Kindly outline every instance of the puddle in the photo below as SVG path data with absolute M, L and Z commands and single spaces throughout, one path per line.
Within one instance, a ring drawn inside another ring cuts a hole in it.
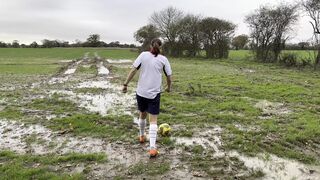
M 260 131 L 260 127 L 256 126 L 251 126 L 238 124 L 234 124 L 235 127 L 241 131 L 248 132 L 258 132 Z
M 189 146 L 201 145 L 208 150 L 215 150 L 213 156 L 218 157 L 228 156 L 231 157 L 236 157 L 243 161 L 246 167 L 250 169 L 264 171 L 265 175 L 263 179 L 307 179 L 313 180 L 320 179 L 320 167 L 314 167 L 303 164 L 293 160 L 289 160 L 278 157 L 274 155 L 266 155 L 258 154 L 257 157 L 249 157 L 241 154 L 235 151 L 224 151 L 222 148 L 221 150 L 222 144 L 219 134 L 223 129 L 216 127 L 211 130 L 203 131 L 196 134 L 191 138 L 175 138 L 177 144 L 183 144 Z
M 78 85 L 77 88 L 95 88 L 108 89 L 112 89 L 116 91 L 121 91 L 121 87 L 116 86 L 112 84 L 108 81 L 86 81 L 88 82 L 83 82 Z
M 34 88 L 36 88 L 40 87 L 41 83 L 42 82 L 34 82 L 36 83 L 32 83 L 31 86 L 32 90 Z
M 266 175 L 262 178 L 265 179 L 277 179 L 281 180 L 288 179 L 302 179 L 315 180 L 320 179 L 320 168 L 318 167 L 310 167 L 308 166 L 292 160 L 288 160 L 286 159 L 280 158 L 274 155 L 268 155 L 268 159 L 263 157 L 267 155 L 261 155 L 261 154 L 256 157 L 249 157 L 242 155 L 241 155 L 237 152 L 233 151 L 228 153 L 228 156 L 234 157 L 238 157 L 240 160 L 244 162 L 246 167 L 256 170 L 262 170 L 265 174 Z
M 35 133 L 36 134 L 45 134 L 46 132 L 45 128 L 39 125 L 36 125 L 28 127 L 24 126 L 24 124 L 20 124 L 15 122 L 1 121 L 0 122 L 0 145 L 1 149 L 9 149 L 16 152 L 21 153 L 26 153 L 27 149 L 27 145 L 23 140 L 23 138 L 27 136 Z
M 110 73 L 108 69 L 103 65 L 103 62 L 101 62 L 97 65 L 98 71 L 98 75 L 108 75 Z
M 57 118 L 57 115 L 52 115 L 54 114 L 50 115 L 46 115 L 46 117 L 44 117 L 48 120 L 52 120 L 51 119 Z
M 78 61 L 77 61 L 71 65 L 71 68 L 67 69 L 64 73 L 65 75 L 69 75 L 74 74 L 78 66 L 82 61 L 82 60 Z
M 60 84 L 65 82 L 68 81 L 69 77 L 67 76 L 63 77 L 55 77 L 51 78 L 48 82 L 48 84 L 52 85 L 53 84 Z
M 11 121 L 0 121 L 0 149 L 5 150 L 9 149 L 20 154 L 30 153 L 40 155 L 55 153 L 56 154 L 67 154 L 72 152 L 79 153 L 105 153 L 108 157 L 109 162 L 113 163 L 114 165 L 121 164 L 127 167 L 143 160 L 147 161 L 149 158 L 146 153 L 147 152 L 146 147 L 143 147 L 139 144 L 135 145 L 122 143 L 123 142 L 110 143 L 105 140 L 88 137 L 74 137 L 69 135 L 61 134 L 58 132 L 54 132 L 47 128 L 40 125 L 26 125 Z M 33 142 L 26 143 L 25 138 L 32 137 Z
M 211 129 L 207 129 L 206 131 L 199 132 L 193 135 L 195 136 L 191 138 L 183 137 L 174 138 L 177 144 L 182 144 L 188 146 L 200 145 L 204 148 L 208 150 L 214 150 L 215 153 L 214 156 L 224 156 L 225 154 L 224 152 L 220 150 L 220 148 L 222 145 L 219 135 L 222 131 L 223 130 L 219 127 L 215 127 Z
M 66 95 L 68 96 L 66 98 L 74 102 L 79 104 L 80 107 L 83 107 L 92 112 L 97 112 L 103 116 L 107 115 L 109 113 L 122 113 L 126 112 L 130 110 L 134 104 L 134 95 L 124 94 L 123 95 L 120 91 L 118 92 L 110 92 L 106 94 L 85 94 L 81 93 L 77 94 L 71 91 L 57 90 L 51 91 L 51 95 L 52 94 L 56 93 Z
M 271 102 L 270 102 L 266 100 L 262 100 L 257 103 L 253 106 L 261 110 L 262 112 L 262 116 L 282 115 L 290 114 L 291 112 L 283 103 Z
M 53 84 L 60 84 L 65 82 L 69 80 L 70 76 L 74 74 L 78 66 L 83 60 L 80 60 L 73 63 L 73 64 L 69 66 L 69 67 L 63 74 L 63 76 L 56 77 L 52 77 L 48 82 L 48 84 L 52 85 Z
M 242 69 L 243 72 L 250 73 L 255 73 L 256 71 L 252 69 Z
M 65 75 L 74 74 L 76 70 L 76 68 L 72 68 L 67 70 L 64 72 Z
M 69 63 L 73 61 L 74 60 L 59 60 L 59 62 L 64 63 Z
M 90 68 L 92 66 L 90 65 L 82 65 L 82 67 L 86 68 Z
M 218 113 L 225 115 L 231 115 L 235 116 L 244 117 L 245 115 L 244 114 L 240 112 L 226 111 L 221 111 Z
M 87 52 L 83 55 L 85 56 L 81 59 L 83 59 L 83 61 L 88 62 L 90 60 L 89 55 L 91 53 Z
M 129 93 L 123 94 L 121 91 L 121 87 L 113 84 L 108 81 L 88 81 L 80 83 L 75 87 L 80 88 L 100 88 L 110 90 L 106 93 L 98 94 L 85 94 L 81 93 L 77 94 L 71 91 L 57 91 L 57 93 L 61 93 L 73 97 L 77 97 L 80 106 L 85 108 L 90 111 L 99 113 L 104 116 L 107 115 L 110 110 L 114 113 L 119 113 L 128 115 L 132 115 L 130 109 L 135 105 L 134 94 L 127 94 Z
M 132 63 L 134 61 L 127 59 L 121 59 L 115 60 L 107 59 L 108 64 L 109 63 L 116 64 L 128 63 Z
M 113 110 L 117 112 L 129 109 L 133 104 L 129 102 L 131 101 L 132 97 L 128 96 L 120 96 L 117 94 L 96 95 L 84 95 L 86 94 L 80 95 L 80 94 L 76 96 L 81 99 L 80 103 L 81 105 L 80 106 L 84 107 L 90 111 L 93 112 L 97 112 L 104 116 L 107 115 L 110 110 Z M 123 109 L 114 108 L 118 107 Z

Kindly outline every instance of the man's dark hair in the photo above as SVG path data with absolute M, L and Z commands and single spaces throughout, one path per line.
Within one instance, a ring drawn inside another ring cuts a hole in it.
M 151 53 L 155 55 L 155 57 L 159 56 L 157 55 L 160 54 L 160 48 L 162 44 L 161 40 L 157 38 L 156 38 L 152 40 L 151 43 Z

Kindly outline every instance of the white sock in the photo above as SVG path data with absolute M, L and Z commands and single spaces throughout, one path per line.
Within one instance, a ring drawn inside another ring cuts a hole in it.
M 146 119 L 139 119 L 139 130 L 140 136 L 143 136 L 145 131 L 146 121 Z
M 156 147 L 157 130 L 158 127 L 157 124 L 150 124 L 149 132 L 150 144 L 150 149 L 155 149 Z

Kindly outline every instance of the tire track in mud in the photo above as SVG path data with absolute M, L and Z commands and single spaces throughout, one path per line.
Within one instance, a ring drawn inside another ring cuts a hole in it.
M 147 152 L 147 147 L 141 148 L 141 146 L 116 142 L 117 143 L 111 143 L 106 140 L 95 138 L 86 137 L 84 138 L 76 137 L 66 134 L 61 134 L 58 132 L 54 132 L 47 128 L 39 124 L 29 125 L 18 122 L 4 120 L 0 120 L 0 143 L 1 149 L 6 149 L 14 151 L 21 154 L 29 153 L 39 155 L 55 153 L 53 154 L 66 154 L 71 152 L 84 153 L 106 153 L 112 165 L 116 166 L 121 165 L 127 167 L 143 160 L 148 160 L 146 152 Z M 105 73 L 107 68 L 103 66 L 103 59 L 96 57 L 95 62 L 98 69 L 98 75 L 95 79 L 97 81 L 89 81 L 85 79 L 71 87 L 65 87 L 62 89 L 49 90 L 50 93 L 57 93 L 66 95 L 66 99 L 78 101 L 80 107 L 84 107 L 91 112 L 98 112 L 102 115 L 106 115 L 110 106 L 127 106 L 126 110 L 121 112 L 132 115 L 129 109 L 134 103 L 133 95 L 121 94 L 121 87 L 110 83 L 109 81 L 106 81 L 106 76 L 110 73 Z M 89 59 L 72 62 L 64 72 L 59 74 L 48 81 L 48 84 L 65 84 L 74 73 L 82 61 L 89 61 L 92 59 L 88 58 Z M 72 92 L 78 88 L 105 88 L 113 91 L 112 92 L 104 95 L 82 94 Z M 105 167 L 110 165 L 103 164 L 97 171 L 102 171 L 102 174 L 109 174 L 104 171 Z M 28 137 L 33 137 L 32 143 L 27 141 Z M 55 118 L 55 114 L 50 118 L 48 114 L 48 119 Z M 33 114 L 39 112 L 34 110 Z
M 51 84 L 63 83 L 69 80 L 69 79 L 76 71 L 78 67 L 82 62 L 88 58 L 89 53 L 86 53 L 83 59 L 79 60 L 76 60 L 69 64 L 67 68 L 64 72 L 59 74 L 56 76 L 51 78 L 48 82 L 48 84 L 53 85 Z
M 49 80 L 45 80 L 41 82 L 36 82 L 31 84 L 31 88 L 38 88 L 46 84 L 52 85 L 56 84 L 60 84 L 68 81 L 70 78 L 76 71 L 78 67 L 82 62 L 86 62 L 90 59 L 89 56 L 89 52 L 88 52 L 86 53 L 85 53 L 83 58 L 82 59 L 68 60 L 61 60 L 58 62 L 63 63 L 67 63 L 67 66 L 61 69 L 56 75 L 52 76 Z
M 53 153 L 63 155 L 71 152 L 84 153 L 106 153 L 109 159 L 115 166 L 120 164 L 127 167 L 143 159 L 146 155 L 147 149 L 143 149 L 139 146 L 132 146 L 132 144 L 118 143 L 111 143 L 106 140 L 88 137 L 76 137 L 58 132 L 54 132 L 47 128 L 39 124 L 31 125 L 13 121 L 0 120 L 0 145 L 1 149 L 7 149 L 22 154 L 29 153 L 37 155 L 49 154 Z M 79 65 L 83 62 L 87 62 L 93 60 L 88 57 L 88 53 L 87 52 L 83 59 L 71 62 L 64 71 L 53 77 L 46 82 L 50 85 L 57 84 L 62 84 L 62 86 L 58 86 L 58 89 L 54 86 L 52 90 L 47 91 L 49 96 L 54 93 L 65 95 L 67 96 L 65 98 L 78 103 L 80 107 L 84 107 L 91 112 L 97 112 L 103 115 L 107 115 L 108 111 L 112 106 L 123 107 L 123 111 L 119 112 L 119 108 L 112 108 L 117 110 L 118 113 L 132 114 L 130 109 L 134 103 L 133 95 L 123 94 L 121 92 L 121 87 L 110 83 L 106 78 L 109 74 L 109 70 L 103 65 L 104 59 L 100 58 L 97 54 L 93 62 L 95 63 L 98 71 L 96 78 L 92 81 L 88 81 L 88 79 L 83 79 L 78 83 L 70 85 L 65 83 L 70 81 L 70 77 L 74 76 L 74 74 Z M 104 88 L 112 91 L 108 93 L 100 95 L 80 93 L 73 92 L 79 88 Z M 42 85 L 46 88 L 49 88 L 43 83 L 39 83 L 33 87 L 41 87 Z M 56 116 L 47 114 L 48 119 L 55 118 Z M 41 111 L 33 111 L 34 116 L 38 112 L 43 112 Z M 32 142 L 28 142 L 30 137 L 33 137 Z
M 96 66 L 98 71 L 98 75 L 102 76 L 107 75 L 109 75 L 110 71 L 104 66 L 103 59 L 99 56 L 97 52 L 94 53 L 95 59 L 97 61 Z

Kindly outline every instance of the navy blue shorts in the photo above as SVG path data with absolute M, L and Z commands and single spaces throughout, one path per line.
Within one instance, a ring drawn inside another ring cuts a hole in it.
M 136 97 L 139 111 L 142 112 L 147 112 L 153 115 L 158 115 L 160 111 L 160 92 L 154 99 L 150 99 L 142 97 L 136 94 Z

